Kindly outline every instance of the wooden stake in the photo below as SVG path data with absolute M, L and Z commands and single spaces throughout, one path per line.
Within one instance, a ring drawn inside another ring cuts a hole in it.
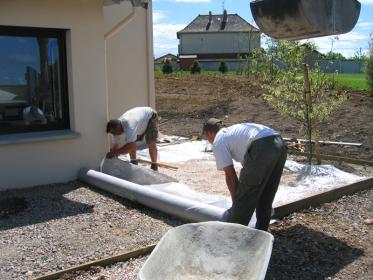
M 122 262 L 126 261 L 131 258 L 136 258 L 140 256 L 146 255 L 152 252 L 152 251 L 157 244 L 153 244 L 133 251 L 125 252 L 121 254 L 90 262 L 78 265 L 62 270 L 49 273 L 45 275 L 33 278 L 32 280 L 48 280 L 57 279 L 61 276 L 65 274 L 70 273 L 77 271 L 86 270 L 93 266 L 100 266 L 104 267 L 118 262 Z

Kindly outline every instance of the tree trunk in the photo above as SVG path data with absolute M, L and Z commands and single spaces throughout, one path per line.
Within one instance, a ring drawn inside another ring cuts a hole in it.
M 308 68 L 307 64 L 303 63 L 302 66 L 304 73 L 304 100 L 306 107 L 305 117 L 306 121 L 306 126 L 308 142 L 308 149 L 309 147 L 308 156 L 308 162 L 310 166 L 312 163 L 312 131 L 311 120 L 312 102 L 311 95 L 309 78 L 308 73 Z

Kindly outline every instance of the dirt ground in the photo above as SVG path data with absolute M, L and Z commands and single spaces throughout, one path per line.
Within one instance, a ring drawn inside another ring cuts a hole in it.
M 156 90 L 156 107 L 161 117 L 161 131 L 166 134 L 171 134 L 189 137 L 194 135 L 201 136 L 202 123 L 210 117 L 216 117 L 222 119 L 227 125 L 247 121 L 260 123 L 271 127 L 279 131 L 285 137 L 292 137 L 305 138 L 299 131 L 299 125 L 294 121 L 280 114 L 264 101 L 262 95 L 267 92 L 265 87 L 244 77 L 238 76 L 201 76 L 197 75 L 185 77 L 157 77 L 155 82 Z M 321 126 L 321 140 L 362 143 L 361 147 L 327 145 L 321 146 L 321 152 L 325 154 L 342 156 L 367 160 L 373 160 L 373 99 L 368 97 L 369 93 L 362 91 L 349 91 L 346 103 L 332 115 L 330 119 Z

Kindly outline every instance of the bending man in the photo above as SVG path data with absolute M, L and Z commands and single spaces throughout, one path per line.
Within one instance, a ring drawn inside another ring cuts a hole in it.
M 149 149 L 150 158 L 152 162 L 151 167 L 154 170 L 158 170 L 157 159 L 157 150 L 156 143 L 158 135 L 158 116 L 156 111 L 149 107 L 137 107 L 125 112 L 122 116 L 117 119 L 111 120 L 107 123 L 106 132 L 113 135 L 113 143 L 111 147 L 111 151 L 106 154 L 107 158 L 117 157 L 121 154 L 129 154 L 132 163 L 137 163 L 136 156 L 136 141 L 141 141 L 144 137 Z M 120 141 L 121 137 L 125 137 L 125 144 L 120 147 Z
M 230 210 L 230 214 L 229 222 L 238 223 L 247 226 L 255 209 L 257 218 L 256 229 L 267 231 L 269 224 L 271 215 L 272 203 L 276 194 L 287 155 L 287 148 L 278 132 L 272 129 L 262 125 L 253 123 L 245 123 L 233 125 L 225 128 L 220 120 L 212 118 L 207 121 L 203 127 L 203 135 L 212 145 L 213 152 L 216 160 L 217 169 L 225 172 L 226 183 L 232 198 L 232 207 Z M 241 163 L 242 167 L 239 178 L 238 178 L 233 165 L 233 159 Z

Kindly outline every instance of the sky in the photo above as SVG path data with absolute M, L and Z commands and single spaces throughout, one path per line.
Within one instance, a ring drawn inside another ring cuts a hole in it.
M 177 54 L 178 40 L 175 34 L 184 28 L 200 14 L 207 15 L 210 11 L 214 14 L 221 14 L 224 8 L 230 14 L 238 14 L 248 22 L 256 26 L 250 11 L 250 0 L 157 0 L 153 0 L 153 26 L 154 48 L 154 57 L 157 58 L 168 53 Z M 373 33 L 373 0 L 358 0 L 361 4 L 361 10 L 359 19 L 355 27 L 348 33 L 336 36 L 329 36 L 310 39 L 309 41 L 314 42 L 321 53 L 326 53 L 330 51 L 342 53 L 347 58 L 352 57 L 358 52 L 366 53 L 368 49 L 369 34 Z M 266 48 L 266 38 L 262 38 L 262 47 Z

